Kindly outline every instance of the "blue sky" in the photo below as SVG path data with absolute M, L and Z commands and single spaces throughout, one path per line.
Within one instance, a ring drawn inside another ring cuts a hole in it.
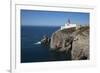
M 30 26 L 60 26 L 65 24 L 65 21 L 66 23 L 69 18 L 71 20 L 69 21 L 73 24 L 81 24 L 82 25 L 89 24 L 89 13 L 85 13 L 73 12 L 63 12 L 49 11 L 44 11 L 30 10 L 21 10 L 21 25 Z

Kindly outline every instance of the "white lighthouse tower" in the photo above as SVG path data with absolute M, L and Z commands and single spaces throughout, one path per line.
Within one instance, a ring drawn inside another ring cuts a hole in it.
M 67 24 L 66 22 L 64 26 L 61 26 L 61 30 L 69 28 L 76 27 L 78 25 L 74 24 L 71 24 L 70 19 L 68 19 Z

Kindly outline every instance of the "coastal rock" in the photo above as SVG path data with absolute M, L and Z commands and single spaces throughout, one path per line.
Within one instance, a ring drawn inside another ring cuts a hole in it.
M 49 38 L 45 35 L 44 35 L 41 41 L 40 41 L 42 45 L 47 46 L 51 45 L 50 44 L 50 38 Z
M 51 50 L 59 51 L 60 52 L 64 52 L 65 50 L 66 54 L 66 55 L 70 55 L 70 58 L 68 59 L 78 60 L 83 59 L 81 60 L 88 59 L 89 59 L 89 26 L 81 26 L 78 28 L 74 27 L 74 28 L 65 29 L 61 30 L 60 29 L 53 33 L 51 37 L 51 39 L 50 46 Z

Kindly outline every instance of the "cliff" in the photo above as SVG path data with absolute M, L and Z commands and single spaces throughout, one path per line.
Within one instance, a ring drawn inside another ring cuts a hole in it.
M 77 28 L 74 28 L 76 27 L 67 29 L 60 30 L 60 29 L 53 33 L 51 39 L 50 46 L 51 50 L 62 52 L 66 52 L 66 55 L 69 55 L 70 53 L 70 58 L 74 60 L 78 60 L 82 59 L 80 60 L 89 59 L 89 26 L 81 26 Z

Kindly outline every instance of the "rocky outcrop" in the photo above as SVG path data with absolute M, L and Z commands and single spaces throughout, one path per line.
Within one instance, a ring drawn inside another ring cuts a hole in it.
M 50 38 L 49 38 L 45 35 L 44 35 L 41 41 L 40 41 L 42 45 L 47 46 L 51 45 L 50 44 Z
M 82 59 L 80 60 L 89 59 L 89 26 L 81 26 L 78 28 L 74 28 L 76 27 L 67 29 L 60 30 L 60 29 L 53 33 L 51 39 L 50 46 L 51 50 L 59 51 L 60 52 L 64 52 L 65 51 L 67 56 L 68 55 L 70 54 L 70 58 L 74 60 L 78 60 Z

